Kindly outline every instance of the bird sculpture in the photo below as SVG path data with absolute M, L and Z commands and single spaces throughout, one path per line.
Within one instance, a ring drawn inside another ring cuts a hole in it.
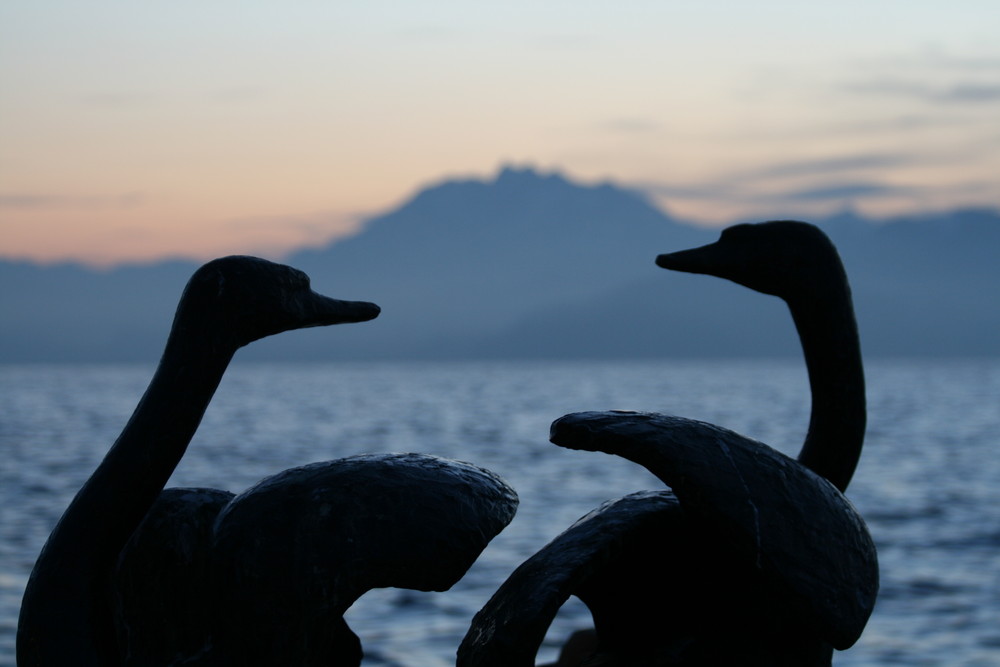
M 330 299 L 311 291 L 308 276 L 296 269 L 257 258 L 233 256 L 214 260 L 195 271 L 182 295 L 161 361 L 147 390 L 118 439 L 63 514 L 38 557 L 24 594 L 17 635 L 17 658 L 19 667 L 150 665 L 360 665 L 361 644 L 343 619 L 343 612 L 364 592 L 376 586 L 444 591 L 460 579 L 485 546 L 514 517 L 516 493 L 497 476 L 473 465 L 419 454 L 362 455 L 290 469 L 267 478 L 237 496 L 217 489 L 163 488 L 186 449 L 231 359 L 240 346 L 286 330 L 370 320 L 380 313 L 376 304 Z
M 800 336 L 812 391 L 812 410 L 808 434 L 797 461 L 762 443 L 709 423 L 652 413 L 610 411 L 567 414 L 553 423 L 549 439 L 558 446 L 618 455 L 645 466 L 671 489 L 642 492 L 611 501 L 584 517 L 517 568 L 475 618 L 458 652 L 460 667 L 529 667 L 558 608 L 575 594 L 591 609 L 598 646 L 585 665 L 706 667 L 712 665 L 815 667 L 831 664 L 833 649 L 846 649 L 857 641 L 872 611 L 879 584 L 876 551 L 865 524 L 843 493 L 853 475 L 862 447 L 866 416 L 862 362 L 849 286 L 839 256 L 826 235 L 812 225 L 790 220 L 727 228 L 715 244 L 657 257 L 657 265 L 668 269 L 719 276 L 786 301 Z

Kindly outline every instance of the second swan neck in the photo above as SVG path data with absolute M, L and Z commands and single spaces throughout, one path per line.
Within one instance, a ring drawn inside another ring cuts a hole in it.
M 808 434 L 798 458 L 800 462 L 828 480 L 843 492 L 849 484 L 861 453 L 866 425 L 866 404 L 864 375 L 860 344 L 850 291 L 846 283 L 820 298 L 788 303 L 798 331 L 808 372 L 812 399 L 812 406 Z

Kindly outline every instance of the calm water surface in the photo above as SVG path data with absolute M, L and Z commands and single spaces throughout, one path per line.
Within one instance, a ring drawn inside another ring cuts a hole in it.
M 374 590 L 357 603 L 347 618 L 366 648 L 366 666 L 435 667 L 454 664 L 454 653 L 473 615 L 518 564 L 603 500 L 662 484 L 635 464 L 602 454 L 564 450 L 547 443 L 549 422 L 569 411 L 620 408 L 661 411 L 718 423 L 794 455 L 805 434 L 809 409 L 806 377 L 800 361 L 522 362 L 288 365 L 234 364 L 170 484 L 242 489 L 270 473 L 305 463 L 366 452 L 414 451 L 471 461 L 500 473 L 519 493 L 522 505 L 513 523 L 495 539 L 464 580 L 447 593 Z M 848 495 L 865 517 L 879 548 L 882 585 L 878 604 L 864 636 L 855 647 L 834 657 L 838 666 L 913 665 L 1000 666 L 1000 360 L 868 363 L 869 431 L 862 460 Z M 15 627 L 21 594 L 35 557 L 62 510 L 120 431 L 152 373 L 148 366 L 0 366 L 0 646 L 0 665 L 12 665 Z M 556 620 L 540 658 L 552 658 L 557 643 L 573 629 L 587 625 L 587 609 L 571 600 Z

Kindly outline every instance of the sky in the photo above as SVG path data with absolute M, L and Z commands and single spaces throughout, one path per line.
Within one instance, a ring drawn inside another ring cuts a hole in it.
M 9 0 L 0 4 L 0 258 L 109 265 L 171 257 L 204 258 L 237 252 L 277 256 L 352 232 L 364 218 L 389 210 L 426 185 L 453 177 L 490 178 L 503 164 L 557 170 L 582 183 L 608 180 L 645 191 L 672 216 L 708 224 L 768 218 L 819 215 L 850 207 L 873 217 L 965 206 L 1000 206 L 1000 5 L 994 0 L 739 1 L 593 0 L 555 1 L 217 0 L 208 1 Z

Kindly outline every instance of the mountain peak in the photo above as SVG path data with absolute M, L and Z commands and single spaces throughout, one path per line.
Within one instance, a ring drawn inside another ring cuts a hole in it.
M 543 170 L 531 165 L 522 166 L 504 163 L 492 177 L 473 177 L 449 178 L 423 187 L 397 209 L 369 221 L 367 228 L 380 226 L 382 221 L 418 211 L 427 218 L 462 216 L 504 218 L 514 222 L 532 217 L 561 218 L 575 217 L 587 210 L 586 217 L 593 217 L 603 210 L 613 219 L 617 217 L 655 219 L 662 222 L 670 218 L 651 203 L 643 193 L 606 181 L 595 183 L 577 181 L 557 169 Z
M 556 170 L 545 173 L 530 165 L 521 167 L 509 164 L 501 165 L 501 167 L 493 183 L 498 186 L 522 186 L 532 184 L 550 184 L 571 185 L 565 176 Z

